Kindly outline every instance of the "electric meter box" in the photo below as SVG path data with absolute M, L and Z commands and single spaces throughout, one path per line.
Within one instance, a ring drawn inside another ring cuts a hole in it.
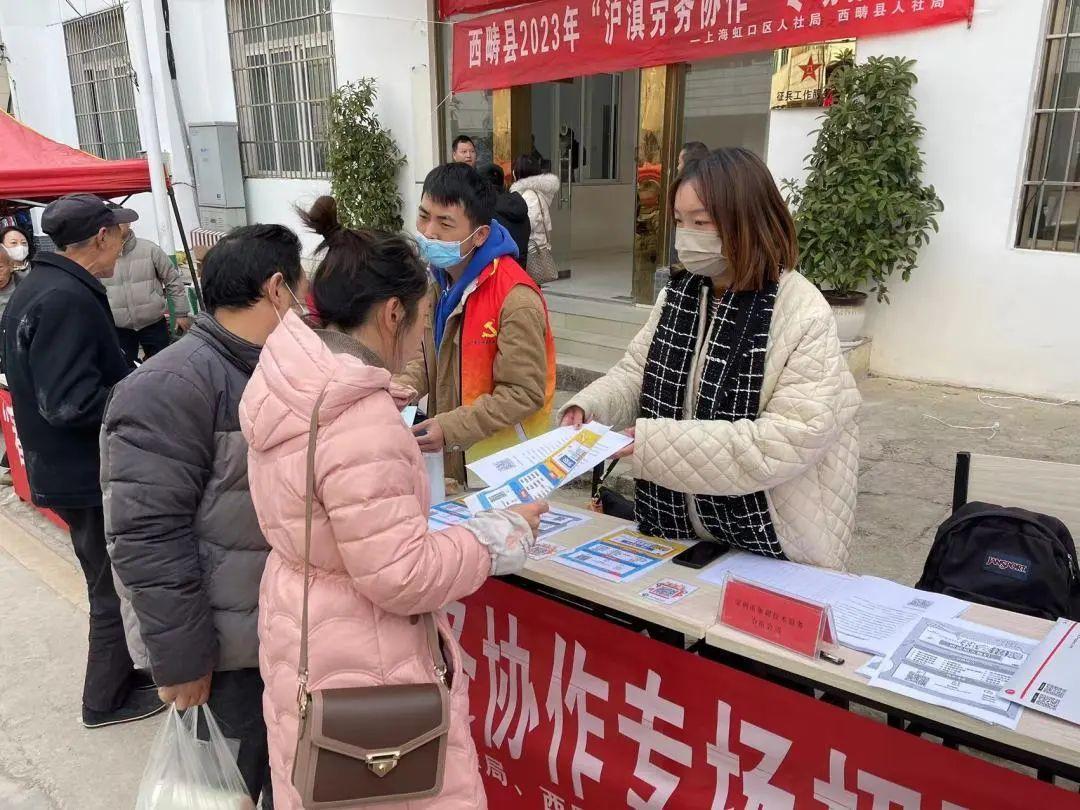
M 222 218 L 230 220 L 234 225 L 246 223 L 246 205 L 243 176 L 241 166 L 237 123 L 232 122 L 210 122 L 189 124 L 189 137 L 198 190 L 199 208 L 234 209 L 226 213 L 222 212 Z M 243 211 L 242 215 L 236 209 Z

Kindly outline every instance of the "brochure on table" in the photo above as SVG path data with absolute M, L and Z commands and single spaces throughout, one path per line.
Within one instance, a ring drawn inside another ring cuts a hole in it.
M 561 553 L 553 558 L 554 562 L 592 575 L 611 582 L 630 582 L 685 550 L 688 544 L 656 539 L 628 529 L 619 529 Z
M 1080 624 L 1060 618 L 1055 625 L 1005 687 L 1004 694 L 1009 701 L 1080 725 Z
M 810 600 L 831 605 L 839 641 L 844 647 L 880 655 L 888 654 L 902 642 L 918 621 L 923 618 L 950 619 L 964 611 L 969 603 L 947 596 L 921 591 L 876 577 L 856 576 L 742 552 L 730 552 L 700 573 L 700 579 L 720 585 L 731 575 Z
M 542 516 L 537 537 L 538 542 L 546 542 L 556 535 L 590 521 L 589 515 L 569 511 L 553 506 L 549 512 Z M 432 507 L 429 517 L 429 527 L 431 531 L 441 531 L 470 519 L 472 515 L 462 500 L 439 503 Z M 558 546 L 557 551 L 563 551 L 564 547 Z
M 871 677 L 870 685 L 963 713 L 989 723 L 1015 729 L 1021 713 L 1020 705 L 1006 699 L 1004 688 L 1031 657 L 1037 644 L 1032 640 L 987 627 L 957 619 L 946 621 L 921 619 L 900 645 L 881 661 Z
M 465 499 L 466 506 L 474 513 L 490 509 L 498 509 L 545 499 L 556 489 L 584 473 L 632 442 L 631 438 L 597 423 L 589 423 L 580 429 L 560 428 L 470 464 L 469 468 L 489 484 L 488 488 Z

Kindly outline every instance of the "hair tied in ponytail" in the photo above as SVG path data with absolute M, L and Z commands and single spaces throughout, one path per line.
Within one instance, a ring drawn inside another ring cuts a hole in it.
M 323 247 L 330 247 L 338 234 L 345 230 L 338 218 L 337 205 L 335 198 L 328 195 L 323 195 L 318 198 L 309 210 L 296 209 L 300 218 L 309 229 L 323 238 Z

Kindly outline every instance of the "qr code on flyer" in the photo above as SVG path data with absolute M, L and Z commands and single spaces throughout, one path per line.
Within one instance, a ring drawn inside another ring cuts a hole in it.
M 1051 684 L 1047 682 L 1043 682 L 1037 691 L 1055 698 L 1061 699 L 1065 697 L 1067 692 L 1065 688 Z
M 1051 711 L 1056 711 L 1059 705 L 1060 701 L 1058 698 L 1041 693 L 1036 693 L 1032 699 L 1032 704 Z
M 507 458 L 496 461 L 494 465 L 496 470 L 500 472 L 509 472 L 514 469 L 515 463 L 512 458 Z

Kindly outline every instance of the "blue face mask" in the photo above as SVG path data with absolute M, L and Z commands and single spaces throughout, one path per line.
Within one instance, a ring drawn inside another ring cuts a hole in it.
M 467 237 L 459 242 L 451 242 L 431 239 L 418 232 L 415 236 L 421 258 L 433 267 L 440 269 L 444 269 L 458 265 L 468 257 L 474 250 L 470 250 L 463 256 L 461 252 L 461 245 L 477 233 L 480 228 L 479 227 Z

